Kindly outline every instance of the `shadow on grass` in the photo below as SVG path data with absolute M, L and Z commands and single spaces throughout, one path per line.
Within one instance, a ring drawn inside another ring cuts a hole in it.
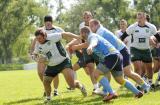
M 15 101 L 7 102 L 9 103 L 5 103 L 2 105 L 11 105 L 18 104 L 23 105 L 21 104 L 26 103 L 31 101 L 35 101 L 42 100 L 42 98 L 37 97 L 35 98 L 31 98 L 23 99 Z M 38 105 L 38 104 L 37 103 L 37 105 Z M 39 103 L 39 105 L 40 105 L 40 104 Z

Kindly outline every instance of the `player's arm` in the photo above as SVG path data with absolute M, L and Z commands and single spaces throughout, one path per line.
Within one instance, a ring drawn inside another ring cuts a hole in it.
M 72 39 L 76 38 L 74 39 L 81 40 L 81 37 L 78 35 L 74 34 L 70 32 L 63 32 L 61 33 L 62 37 L 63 38 L 67 40 L 68 38 Z
M 73 45 L 71 48 L 73 51 L 78 50 L 82 50 L 80 49 L 87 48 L 89 46 L 87 42 L 83 43 L 77 45 Z
M 93 52 L 93 48 L 97 46 L 98 42 L 98 39 L 95 37 L 91 37 L 89 41 L 89 45 L 87 49 L 87 52 L 90 56 Z
M 154 36 L 159 43 L 160 41 L 160 32 L 157 32 Z
M 36 43 L 36 39 L 35 37 L 31 43 L 29 51 L 30 54 L 32 54 L 35 48 Z

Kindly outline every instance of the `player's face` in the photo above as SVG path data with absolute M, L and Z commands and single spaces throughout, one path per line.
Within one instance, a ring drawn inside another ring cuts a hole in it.
M 89 15 L 85 15 L 84 14 L 83 19 L 85 23 L 85 24 L 89 25 L 89 22 L 92 18 L 93 17 Z
M 124 29 L 127 28 L 127 24 L 126 23 L 122 21 L 121 23 L 120 21 L 120 29 Z
M 144 23 L 145 21 L 146 20 L 144 15 L 142 14 L 138 14 L 137 17 L 137 22 L 140 23 Z
M 51 29 L 52 27 L 52 22 L 48 21 L 46 22 L 45 23 L 45 28 L 47 29 Z
M 46 41 L 46 37 L 42 35 L 38 35 L 36 38 L 39 43 L 42 44 Z
M 91 22 L 90 21 L 89 26 L 92 32 L 96 33 L 97 29 L 97 26 Z
M 87 40 L 87 36 L 86 33 L 82 32 L 80 32 L 80 34 L 82 38 L 82 39 Z

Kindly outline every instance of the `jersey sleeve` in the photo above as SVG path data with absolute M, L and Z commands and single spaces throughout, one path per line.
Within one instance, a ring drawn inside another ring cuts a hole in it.
M 157 32 L 157 27 L 156 29 L 155 25 L 152 24 L 151 31 L 151 35 L 155 35 Z
M 133 34 L 134 29 L 134 25 L 130 25 L 126 30 L 126 33 L 129 35 Z
M 60 33 L 52 33 L 47 35 L 47 40 L 52 40 L 50 41 L 56 42 L 60 41 L 62 38 L 62 34 Z
M 97 44 L 98 43 L 98 39 L 97 39 L 96 35 L 91 35 L 93 36 L 89 36 L 88 40 L 89 44 Z

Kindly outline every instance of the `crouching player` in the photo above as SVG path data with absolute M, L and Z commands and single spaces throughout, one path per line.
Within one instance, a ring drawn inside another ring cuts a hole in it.
M 55 76 L 56 76 L 60 73 L 62 73 L 64 76 L 66 81 L 71 88 L 75 88 L 75 87 L 80 89 L 83 95 L 86 96 L 87 94 L 85 89 L 83 85 L 78 82 L 80 81 L 76 81 L 75 83 L 73 76 L 73 72 L 71 62 L 66 51 L 63 47 L 60 41 L 63 37 L 64 39 L 73 38 L 80 39 L 80 37 L 68 32 L 57 33 L 53 33 L 47 37 L 45 36 L 47 36 L 46 31 L 45 33 L 43 29 L 38 29 L 35 33 L 36 38 L 37 40 L 40 44 L 37 45 L 34 51 L 35 56 L 39 54 L 42 55 L 44 55 L 39 58 L 40 63 L 41 62 L 47 62 L 47 66 L 44 74 L 43 83 L 45 90 L 46 94 L 46 98 L 44 102 L 47 103 L 51 100 L 51 83 Z
M 111 72 L 113 76 L 117 83 L 124 86 L 135 94 L 135 97 L 139 98 L 143 96 L 143 93 L 136 88 L 131 82 L 125 79 L 124 78 L 122 70 L 123 68 L 123 58 L 119 51 L 114 48 L 109 42 L 100 36 L 96 34 L 92 33 L 89 27 L 85 26 L 85 27 L 81 29 L 81 35 L 83 39 L 87 41 L 87 42 L 80 47 L 87 47 L 87 51 L 89 55 L 93 54 L 94 59 L 98 61 L 100 63 L 97 65 L 97 69 L 94 72 L 94 74 L 97 80 L 103 87 L 103 91 L 108 92 L 109 94 L 105 96 L 104 95 L 103 101 L 108 101 L 117 97 L 117 95 L 112 89 L 107 78 L 106 79 L 104 75 L 107 74 L 105 73 Z

